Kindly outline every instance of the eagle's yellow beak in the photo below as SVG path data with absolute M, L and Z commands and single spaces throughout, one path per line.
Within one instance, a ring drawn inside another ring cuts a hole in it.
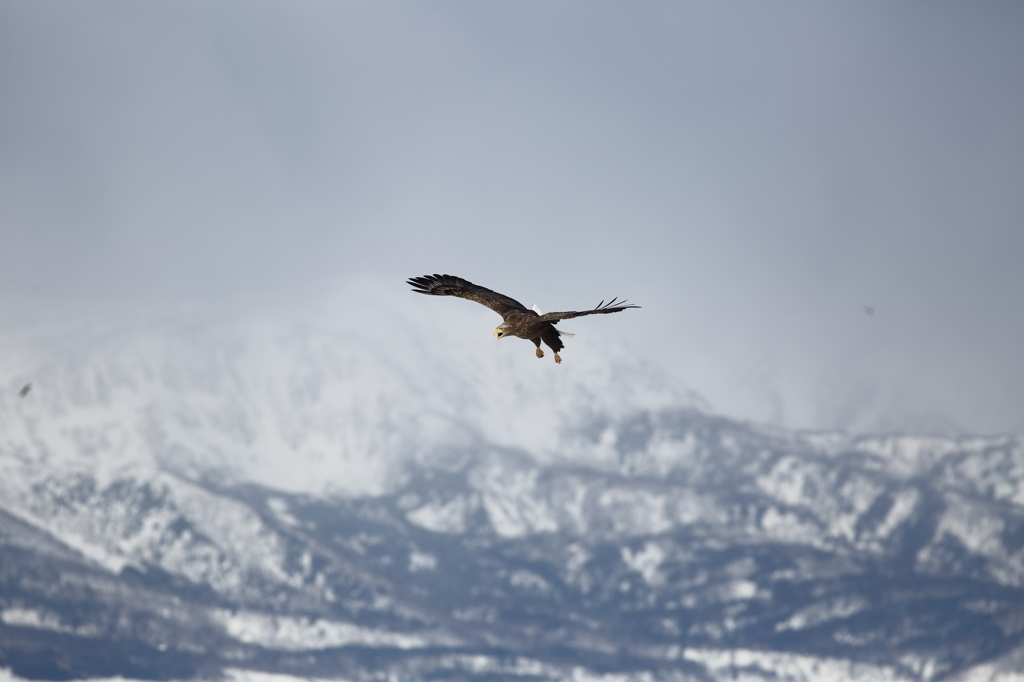
M 503 334 L 502 330 L 498 329 L 496 329 L 491 333 L 496 336 L 496 340 L 497 338 L 499 341 Z

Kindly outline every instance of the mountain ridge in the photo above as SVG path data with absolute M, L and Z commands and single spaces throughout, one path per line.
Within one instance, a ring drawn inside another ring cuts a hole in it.
M 1024 642 L 1024 450 L 1018 435 L 937 437 L 787 431 L 717 416 L 692 391 L 597 337 L 576 340 L 557 369 L 514 346 L 465 337 L 469 313 L 378 312 L 366 301 L 357 323 L 322 324 L 317 308 L 285 321 L 269 316 L 177 323 L 148 330 L 99 330 L 27 347 L 36 369 L 11 371 L 17 353 L 8 354 L 0 386 L 36 386 L 22 399 L 11 389 L 0 398 L 0 665 L 25 678 L 256 679 L 265 674 L 359 680 L 387 678 L 645 680 L 797 679 L 1015 679 L 996 662 L 1011 661 Z

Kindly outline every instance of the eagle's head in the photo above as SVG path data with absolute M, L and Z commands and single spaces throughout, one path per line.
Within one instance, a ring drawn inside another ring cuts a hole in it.
M 506 334 L 505 324 L 500 325 L 492 332 L 495 336 L 497 340 L 502 339 Z

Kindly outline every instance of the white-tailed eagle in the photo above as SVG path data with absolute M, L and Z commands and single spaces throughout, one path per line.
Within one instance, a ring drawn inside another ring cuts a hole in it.
M 541 358 L 545 355 L 540 346 L 542 341 L 553 350 L 555 363 L 562 363 L 558 353 L 564 346 L 560 337 L 572 335 L 558 330 L 555 326 L 560 320 L 595 314 L 606 314 L 641 307 L 613 299 L 607 303 L 603 301 L 593 309 L 582 311 L 558 312 L 542 314 L 535 309 L 528 309 L 516 300 L 455 276 L 435 274 L 411 278 L 407 281 L 417 293 L 442 296 L 454 296 L 471 300 L 486 306 L 503 317 L 503 323 L 492 332 L 499 340 L 507 336 L 514 336 L 532 341 L 536 346 L 536 357 Z

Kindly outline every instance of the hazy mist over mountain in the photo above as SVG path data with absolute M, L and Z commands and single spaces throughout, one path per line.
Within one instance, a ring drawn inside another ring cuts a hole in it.
M 577 309 L 618 294 L 644 305 L 644 312 L 600 328 L 691 384 L 725 413 L 790 427 L 995 432 L 1024 430 L 1024 269 L 1019 267 L 1024 248 L 1024 83 L 1024 9 L 1017 3 L 688 4 L 391 2 L 42 4 L 16 0 L 0 6 L 0 290 L 5 311 L 23 296 L 31 307 L 79 308 L 113 298 L 190 301 L 239 296 L 310 295 L 349 279 L 397 289 L 408 276 L 447 271 L 550 310 Z

